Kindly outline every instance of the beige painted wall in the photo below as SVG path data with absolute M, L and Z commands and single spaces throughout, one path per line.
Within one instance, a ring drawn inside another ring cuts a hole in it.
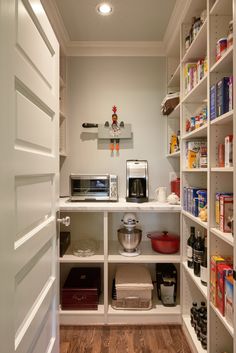
M 166 118 L 160 115 L 160 104 L 166 92 L 166 59 L 162 57 L 69 57 L 68 62 L 67 87 L 68 118 L 68 151 L 69 155 L 64 161 L 61 168 L 61 195 L 66 196 L 69 192 L 69 173 L 110 173 L 117 174 L 119 178 L 119 193 L 120 197 L 125 197 L 126 175 L 126 159 L 147 159 L 149 164 L 149 184 L 150 198 L 154 197 L 154 191 L 157 186 L 169 186 L 169 174 L 177 165 L 172 166 L 166 158 Z M 119 154 L 110 155 L 109 142 L 101 142 L 97 140 L 97 129 L 82 129 L 82 122 L 92 122 L 102 124 L 107 120 L 111 122 L 112 108 L 113 104 L 118 107 L 118 120 L 132 124 L 133 140 L 128 142 L 121 141 Z

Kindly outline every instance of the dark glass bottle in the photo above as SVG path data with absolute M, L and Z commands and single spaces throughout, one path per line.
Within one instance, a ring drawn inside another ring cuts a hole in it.
M 199 310 L 198 308 L 199 313 L 203 313 L 206 317 L 207 313 L 207 310 L 206 303 L 203 301 L 201 301 L 200 306 Z
M 196 325 L 196 333 L 198 340 L 200 340 L 202 328 L 203 325 L 204 313 L 200 312 L 198 313 L 198 317 Z
M 204 246 L 203 240 L 202 239 L 201 234 L 198 230 L 196 240 L 194 244 L 193 251 L 193 262 L 194 262 L 193 266 L 194 270 L 194 274 L 199 277 L 200 277 L 200 268 L 203 256 Z
M 200 341 L 203 349 L 207 349 L 207 320 L 208 319 L 204 318 L 202 324 L 201 332 L 200 337 Z
M 204 241 L 204 245 L 203 256 L 200 268 L 200 273 L 201 283 L 206 286 L 207 286 L 207 255 L 207 238 L 205 235 Z
M 193 268 L 193 250 L 194 244 L 196 240 L 195 233 L 195 227 L 190 227 L 190 235 L 187 241 L 187 264 L 189 268 Z
M 194 327 L 194 318 L 196 314 L 197 308 L 197 302 L 193 302 L 192 305 L 192 306 L 190 310 L 190 316 L 191 322 L 191 326 Z

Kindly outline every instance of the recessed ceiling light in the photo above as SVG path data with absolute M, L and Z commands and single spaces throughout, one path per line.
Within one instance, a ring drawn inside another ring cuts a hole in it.
M 98 13 L 102 15 L 109 15 L 111 14 L 113 10 L 110 4 L 108 3 L 102 3 L 98 4 L 96 8 Z

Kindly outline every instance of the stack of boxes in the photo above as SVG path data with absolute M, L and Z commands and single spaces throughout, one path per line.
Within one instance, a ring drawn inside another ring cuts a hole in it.
M 211 258 L 211 264 L 210 287 L 210 299 L 214 306 L 216 306 L 220 312 L 226 319 L 231 325 L 233 321 L 233 274 L 232 257 L 224 257 L 213 255 Z
M 215 84 L 211 86 L 210 91 L 210 120 L 213 120 L 218 117 L 224 114 L 233 109 L 233 76 L 226 76 L 228 77 L 224 77 Z

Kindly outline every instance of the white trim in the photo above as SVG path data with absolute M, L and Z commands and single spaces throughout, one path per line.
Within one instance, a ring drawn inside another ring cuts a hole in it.
M 60 44 L 62 50 L 66 55 L 66 47 L 70 40 L 69 35 L 67 31 L 59 11 L 55 0 L 41 0 L 41 2 L 48 17 L 52 26 L 56 36 Z
M 180 26 L 184 16 L 189 6 L 190 2 L 190 0 L 177 0 L 173 11 L 170 18 L 165 34 L 163 38 L 163 43 L 165 43 L 165 51 L 167 56 L 178 57 L 179 57 L 179 53 L 176 53 L 172 51 L 173 46 L 175 41 L 178 41 L 177 49 L 180 46 L 179 39 Z
M 177 0 L 175 7 L 169 21 L 164 37 L 163 41 L 84 41 L 71 41 L 62 19 L 55 0 L 41 0 L 59 42 L 62 50 L 66 56 L 165 56 L 170 54 L 171 47 L 173 47 L 174 41 L 178 40 L 179 36 L 180 23 L 186 11 L 189 0 Z
M 66 52 L 67 56 L 166 56 L 165 52 L 163 42 L 159 41 L 144 42 L 118 41 L 115 42 L 111 41 L 70 41 L 67 45 Z

